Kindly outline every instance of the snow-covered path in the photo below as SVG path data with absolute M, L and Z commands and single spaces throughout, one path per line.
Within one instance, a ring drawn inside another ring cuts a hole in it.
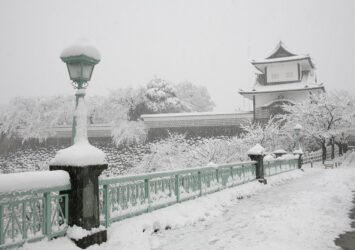
M 329 171 L 325 172 L 314 171 L 313 173 L 295 181 L 278 187 L 267 190 L 241 202 L 237 203 L 228 209 L 224 215 L 212 221 L 192 227 L 184 228 L 167 233 L 159 237 L 163 243 L 158 249 L 275 249 L 325 249 L 324 246 L 334 247 L 332 240 L 343 229 L 337 226 L 337 220 L 329 218 L 336 215 L 343 204 L 343 198 L 340 193 L 328 193 L 326 186 L 332 186 L 335 175 Z
M 225 190 L 197 199 L 129 219 L 113 224 L 108 230 L 108 241 L 100 246 L 91 246 L 88 250 L 111 250 L 115 249 L 134 250 L 147 250 L 202 249 L 206 250 L 229 249 L 295 249 L 299 250 L 328 249 L 338 249 L 333 241 L 340 233 L 351 229 L 348 214 L 352 206 L 352 190 L 355 190 L 355 154 L 352 154 L 347 164 L 335 169 L 313 168 L 305 167 L 305 172 L 298 170 L 270 177 L 266 186 L 255 182 L 250 183 L 234 188 Z M 44 241 L 25 245 L 24 249 L 38 250 L 43 249 L 47 250 L 62 249 L 70 250 L 79 249 L 66 237 L 48 242 Z M 158 233 L 153 233 L 154 229 L 159 229 Z
M 157 237 L 161 243 L 158 249 L 265 249 L 336 249 L 333 240 L 335 236 L 344 230 L 343 226 L 348 220 L 347 216 L 343 217 L 336 215 L 342 215 L 348 211 L 351 197 L 345 189 L 354 188 L 355 182 L 354 175 L 354 168 L 343 168 L 332 170 L 319 169 L 315 170 L 307 169 L 311 173 L 293 181 L 264 191 L 235 204 L 227 209 L 224 215 L 209 222 L 196 224 L 195 226 L 183 228 L 165 233 Z M 345 175 L 353 176 L 348 181 L 344 180 Z

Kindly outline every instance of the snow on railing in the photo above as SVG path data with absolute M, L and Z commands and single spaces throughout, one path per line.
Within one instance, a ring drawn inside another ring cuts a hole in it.
M 219 165 L 210 164 L 206 167 L 144 174 L 111 178 L 100 178 L 100 205 L 101 223 L 107 227 L 113 222 L 117 221 L 201 196 L 252 181 L 256 179 L 256 161 L 246 161 Z M 0 223 L 0 250 L 20 246 L 26 242 L 40 240 L 44 238 L 52 239 L 52 238 L 65 235 L 68 225 L 69 212 L 68 207 L 68 195 L 59 192 L 71 189 L 68 173 L 60 171 L 54 171 L 32 172 L 0 175 Z M 264 161 L 266 176 L 292 170 L 297 168 L 297 159 L 292 159 Z M 269 161 L 272 166 L 266 165 Z
M 102 222 L 106 227 L 113 222 L 127 218 L 191 199 L 211 193 L 226 188 L 242 184 L 256 179 L 256 161 L 248 161 L 242 162 L 211 166 L 205 167 L 145 174 L 104 179 L 100 179 L 100 209 Z
M 46 237 L 49 239 L 64 235 L 68 226 L 68 194 L 59 194 L 59 192 L 71 189 L 68 172 L 60 171 L 44 171 L 42 172 L 30 172 L 0 175 L 0 249 L 5 249 L 19 246 L 28 241 L 33 241 L 40 240 Z

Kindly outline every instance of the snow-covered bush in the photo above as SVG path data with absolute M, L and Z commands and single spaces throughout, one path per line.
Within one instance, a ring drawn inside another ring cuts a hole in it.
M 54 134 L 54 130 L 49 129 L 55 126 L 71 124 L 74 110 L 74 99 L 67 96 L 57 96 L 55 97 L 39 97 L 33 98 L 29 97 L 27 98 L 21 97 L 13 98 L 8 105 L 3 106 L 0 111 L 0 133 L 8 137 L 16 137 L 21 138 L 23 142 L 33 138 L 39 141 L 44 141 L 50 136 Z
M 260 123 L 250 122 L 245 124 L 241 124 L 242 128 L 245 132 L 242 136 L 245 146 L 251 147 L 258 143 L 264 147 L 267 151 L 271 152 L 279 148 L 282 148 L 289 151 L 293 148 L 295 140 L 292 137 L 292 132 L 285 131 L 281 119 L 274 117 L 267 121 L 269 122 L 264 124 Z
M 138 168 L 133 171 L 136 172 L 147 172 L 195 167 L 202 167 L 207 165 L 212 162 L 218 164 L 234 162 L 247 160 L 249 159 L 246 153 L 249 148 L 244 145 L 242 139 L 236 137 L 230 138 L 208 138 L 186 139 L 184 135 L 173 134 L 166 139 L 150 144 L 150 153 L 144 156 Z
M 145 125 L 142 121 L 122 121 L 120 124 L 112 129 L 112 135 L 113 141 L 116 146 L 122 145 L 137 144 L 143 143 L 146 139 L 147 133 L 147 129 Z
M 191 161 L 189 157 L 190 152 L 193 148 L 191 144 L 189 144 L 184 135 L 176 134 L 171 134 L 169 137 L 163 140 L 152 143 L 149 144 L 150 150 L 150 154 L 145 155 L 142 160 L 137 169 L 133 169 L 133 172 L 151 172 L 165 170 L 178 169 L 185 168 L 190 166 Z

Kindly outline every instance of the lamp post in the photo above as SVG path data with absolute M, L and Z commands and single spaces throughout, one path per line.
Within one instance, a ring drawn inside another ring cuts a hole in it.
M 302 166 L 302 158 L 303 152 L 301 148 L 300 141 L 300 136 L 302 128 L 303 127 L 299 124 L 296 124 L 294 127 L 294 132 L 296 136 L 296 149 L 293 151 L 294 155 L 298 155 L 298 168 L 301 168 Z
M 76 104 L 75 108 L 77 111 L 78 104 L 80 98 L 84 98 L 85 94 L 85 90 L 88 85 L 88 81 L 90 81 L 95 65 L 99 63 L 101 58 L 99 51 L 95 47 L 83 44 L 84 45 L 74 45 L 67 48 L 63 51 L 60 57 L 64 63 L 66 63 L 70 78 L 72 81 L 73 88 L 77 90 L 75 95 L 76 97 Z M 74 144 L 76 133 L 76 114 L 73 118 L 72 130 L 71 143 Z
M 94 67 L 100 60 L 100 54 L 96 48 L 84 44 L 69 47 L 64 50 L 61 55 L 61 60 L 67 64 L 69 75 L 73 85 L 76 90 L 76 110 L 73 118 L 72 137 L 72 146 L 58 151 L 56 155 L 50 163 L 50 170 L 64 170 L 70 174 L 71 189 L 60 192 L 68 195 L 69 200 L 68 215 L 68 225 L 72 227 L 76 226 L 88 231 L 88 234 L 79 239 L 68 234 L 69 237 L 73 237 L 73 241 L 82 249 L 94 244 L 100 244 L 107 240 L 107 230 L 100 228 L 99 189 L 99 182 L 98 177 L 108 166 L 104 152 L 90 144 L 87 137 L 86 110 L 84 100 L 85 92 L 88 82 L 91 78 Z
M 296 137 L 296 150 L 301 150 L 300 140 L 300 136 L 302 128 L 303 127 L 299 124 L 297 124 L 294 126 L 294 130 Z

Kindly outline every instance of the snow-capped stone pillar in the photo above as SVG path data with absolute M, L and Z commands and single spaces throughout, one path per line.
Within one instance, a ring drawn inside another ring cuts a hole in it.
M 303 151 L 300 149 L 296 150 L 294 150 L 293 153 L 295 156 L 298 156 L 298 169 L 301 169 L 302 165 L 303 157 L 302 158 L 303 154 Z
M 256 179 L 262 180 L 262 182 L 266 184 L 266 180 L 264 178 L 264 170 L 263 159 L 265 155 L 265 150 L 260 144 L 256 144 L 255 146 L 248 151 L 248 156 L 249 156 L 251 160 L 256 161 Z
M 74 239 L 75 242 L 79 247 L 84 248 L 94 244 L 99 244 L 107 240 L 107 234 L 104 228 L 100 229 L 99 196 L 99 187 L 98 178 L 103 170 L 107 169 L 107 164 L 102 164 L 98 165 L 76 166 L 65 166 L 51 165 L 49 170 L 63 170 L 69 173 L 71 185 L 71 190 L 61 192 L 68 194 L 69 200 L 69 209 L 68 224 L 72 227 L 75 225 L 89 231 L 95 230 L 97 232 L 80 239 Z
M 70 228 L 69 232 L 76 231 L 85 232 L 81 237 L 77 237 L 77 233 L 72 234 L 76 236 L 73 239 L 77 246 L 84 248 L 94 244 L 99 244 L 107 240 L 107 233 L 104 227 L 100 227 L 99 198 L 99 184 L 98 177 L 108 166 L 106 162 L 106 158 L 104 152 L 93 146 L 89 142 L 87 138 L 87 126 L 86 122 L 87 118 L 83 90 L 78 91 L 78 103 L 75 114 L 76 127 L 76 131 L 73 145 L 65 149 L 58 151 L 55 157 L 50 163 L 50 170 L 63 170 L 69 173 L 71 185 L 71 190 L 62 192 L 68 194 L 69 200 L 69 211 L 68 220 Z

